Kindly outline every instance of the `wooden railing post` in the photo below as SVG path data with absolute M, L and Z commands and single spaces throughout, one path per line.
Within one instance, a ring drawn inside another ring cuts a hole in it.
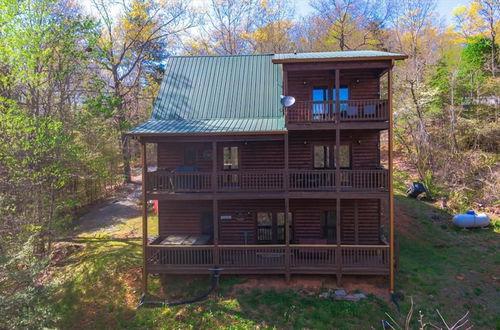
M 147 275 L 147 251 L 148 237 L 147 214 L 147 195 L 146 189 L 147 171 L 146 148 L 146 143 L 141 141 L 142 178 L 142 194 L 141 198 L 142 206 L 142 217 L 143 237 L 142 241 L 143 249 L 143 271 L 142 290 L 144 294 L 148 294 Z

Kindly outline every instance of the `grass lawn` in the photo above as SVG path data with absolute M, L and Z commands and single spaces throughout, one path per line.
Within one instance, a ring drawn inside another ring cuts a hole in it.
M 219 291 L 205 301 L 185 306 L 135 309 L 140 293 L 141 246 L 139 238 L 131 238 L 124 235 L 133 227 L 140 227 L 140 217 L 123 224 L 123 235 L 91 237 L 82 234 L 72 243 L 81 247 L 55 268 L 53 277 L 60 281 L 60 290 L 54 301 L 59 317 L 58 323 L 61 328 L 85 328 L 102 329 L 106 328 L 155 329 L 194 328 L 227 328 L 231 329 L 270 328 L 368 329 L 372 326 L 376 329 L 381 329 L 381 320 L 386 318 L 385 311 L 397 318 L 401 317 L 387 298 L 369 295 L 368 299 L 358 302 L 335 301 L 317 298 L 320 292 L 303 292 L 299 290 L 245 291 L 236 287 L 245 279 L 237 277 L 222 277 Z M 399 230 L 400 252 L 400 272 L 397 277 L 397 290 L 404 297 L 400 307 L 407 312 L 411 295 L 414 299 L 417 311 L 421 310 L 426 319 L 438 324 L 437 308 L 452 324 L 468 309 L 475 329 L 500 329 L 500 289 L 499 285 L 500 267 L 499 245 L 500 223 L 497 219 L 492 228 L 464 231 L 457 229 L 451 225 L 451 216 L 430 204 L 404 197 L 403 192 L 404 188 L 400 183 L 397 187 L 396 204 L 400 215 L 407 221 Z M 170 300 L 191 297 L 206 290 L 210 284 L 209 277 L 173 277 L 166 281 L 165 289 Z M 150 288 L 152 292 L 161 292 L 160 279 L 153 279 Z M 155 230 L 156 220 L 152 217 L 150 225 Z

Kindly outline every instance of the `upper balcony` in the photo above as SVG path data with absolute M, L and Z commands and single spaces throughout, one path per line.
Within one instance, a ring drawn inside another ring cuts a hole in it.
M 333 70 L 319 64 L 309 64 L 304 70 L 299 66 L 291 71 L 287 71 L 285 77 L 286 82 L 284 91 L 285 95 L 293 96 L 296 100 L 295 104 L 284 109 L 287 128 L 293 130 L 333 129 L 338 127 L 342 129 L 388 129 L 390 106 L 388 90 L 388 83 L 383 77 L 387 70 L 383 68 L 372 68 L 362 69 L 350 68 Z
M 336 102 L 334 101 L 298 101 L 292 106 L 285 109 L 285 116 L 287 124 L 301 123 L 305 124 L 318 123 L 353 122 L 380 121 L 384 122 L 389 119 L 389 111 L 388 100 L 382 99 L 371 99 L 369 100 L 348 100 Z

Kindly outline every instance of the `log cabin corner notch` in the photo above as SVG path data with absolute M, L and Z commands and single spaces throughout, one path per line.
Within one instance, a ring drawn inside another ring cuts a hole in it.
M 392 69 L 394 61 L 407 58 L 401 54 L 373 51 L 217 56 L 173 56 L 168 59 L 162 84 L 150 120 L 127 133 L 140 141 L 143 161 L 143 291 L 147 292 L 147 274 L 207 274 L 211 267 L 223 267 L 225 274 L 284 274 L 288 280 L 292 274 L 334 274 L 339 281 L 344 274 L 373 274 L 389 276 L 389 290 L 394 290 L 394 222 L 392 176 Z M 158 200 L 159 234 L 153 237 L 147 236 L 147 200 Z M 147 169 L 145 144 L 155 144 L 157 148 L 156 170 Z M 297 102 L 289 108 L 281 108 L 279 96 L 284 94 L 294 96 Z M 388 152 L 385 158 L 380 148 L 382 131 L 388 131 Z

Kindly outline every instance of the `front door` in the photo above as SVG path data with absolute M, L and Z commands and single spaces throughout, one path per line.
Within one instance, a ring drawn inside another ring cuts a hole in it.
M 257 212 L 257 232 L 256 237 L 258 243 L 269 244 L 283 244 L 285 241 L 285 212 Z M 289 218 L 292 219 L 292 215 L 293 214 L 289 213 Z M 290 233 L 292 228 L 290 225 Z M 289 236 L 292 237 L 292 234 Z

